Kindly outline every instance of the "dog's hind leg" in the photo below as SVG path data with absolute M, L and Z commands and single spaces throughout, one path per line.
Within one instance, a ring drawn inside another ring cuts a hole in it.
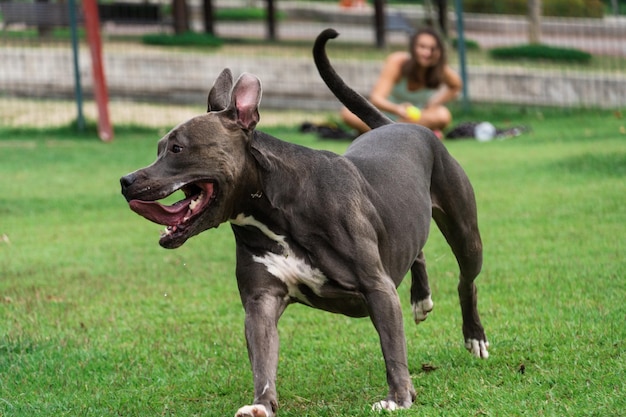
M 474 281 L 482 267 L 482 243 L 478 227 L 476 203 L 474 193 L 468 178 L 456 161 L 446 155 L 440 159 L 441 164 L 433 172 L 431 191 L 433 203 L 433 218 L 450 246 L 457 260 L 460 270 L 458 289 L 463 322 L 463 331 L 466 348 L 475 356 L 482 358 L 488 358 L 488 344 L 484 329 L 481 323 L 477 307 L 477 290 Z
M 385 400 L 375 403 L 372 407 L 375 411 L 386 410 L 394 410 L 400 408 L 409 408 L 415 399 L 416 393 L 411 381 L 408 366 L 406 346 L 400 302 L 394 283 L 390 278 L 381 277 L 376 283 L 376 288 L 369 289 L 365 295 L 370 317 L 379 335 L 387 372 L 387 380 L 389 387 L 389 393 Z
M 418 324 L 426 319 L 433 306 L 426 268 L 424 255 L 422 251 L 411 267 L 411 273 L 412 281 L 410 293 L 411 293 L 411 303 L 414 321 Z

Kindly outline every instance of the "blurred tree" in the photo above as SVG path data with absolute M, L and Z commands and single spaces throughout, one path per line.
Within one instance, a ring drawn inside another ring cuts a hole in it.
M 385 0 L 374 0 L 374 23 L 376 43 L 377 47 L 381 49 L 385 48 L 386 44 L 385 21 Z
M 51 34 L 52 30 L 52 25 L 42 23 L 37 26 L 37 29 L 39 37 L 45 37 Z M 36 0 L 37 3 L 49 3 L 49 0 Z
M 214 13 L 213 4 L 212 0 L 203 0 L 203 16 L 204 30 L 206 34 L 215 35 L 214 22 Z
M 619 9 L 618 0 L 611 0 L 611 6 L 613 14 L 617 16 L 618 14 L 619 16 Z
M 267 36 L 268 40 L 272 41 L 276 41 L 276 24 L 275 7 L 274 0 L 267 0 Z
M 189 18 L 189 14 L 187 6 L 186 0 L 172 0 L 173 20 L 174 32 L 177 34 L 181 34 L 190 31 Z
M 448 37 L 448 30 L 447 7 L 447 0 L 436 0 L 436 3 L 438 11 L 438 23 L 442 34 L 446 37 Z
M 529 37 L 529 43 L 533 44 L 537 44 L 541 42 L 541 28 L 542 0 L 528 0 L 529 31 L 528 35 Z

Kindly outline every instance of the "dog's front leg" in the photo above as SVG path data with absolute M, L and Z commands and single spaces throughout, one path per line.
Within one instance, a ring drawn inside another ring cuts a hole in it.
M 416 394 L 409 375 L 406 346 L 400 301 L 396 289 L 389 278 L 366 294 L 370 317 L 378 333 L 386 366 L 387 380 L 389 387 L 389 393 L 386 399 L 375 403 L 372 408 L 376 410 L 394 410 L 400 408 L 408 408 L 413 404 Z
M 279 340 L 277 324 L 279 318 L 287 304 L 284 298 L 273 295 L 261 295 L 257 296 L 249 296 L 243 301 L 246 315 L 245 322 L 245 331 L 248 351 L 253 374 L 254 386 L 254 400 L 252 405 L 241 407 L 234 417 L 274 417 L 278 406 L 276 386 L 275 385 L 279 352 Z

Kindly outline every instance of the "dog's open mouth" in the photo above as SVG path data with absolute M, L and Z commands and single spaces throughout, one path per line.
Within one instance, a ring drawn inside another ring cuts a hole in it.
M 211 181 L 202 181 L 186 184 L 179 189 L 185 194 L 185 198 L 171 205 L 165 205 L 155 201 L 129 200 L 129 206 L 133 211 L 151 221 L 162 225 L 167 226 L 162 236 L 165 237 L 173 234 L 177 232 L 183 232 L 189 223 L 195 218 L 215 199 L 217 192 L 217 187 L 215 183 Z

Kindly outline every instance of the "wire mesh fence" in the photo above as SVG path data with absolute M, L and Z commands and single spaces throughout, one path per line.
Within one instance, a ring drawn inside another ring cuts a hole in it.
M 410 30 L 426 24 L 438 24 L 442 15 L 449 46 L 448 58 L 453 68 L 460 69 L 458 49 L 460 38 L 464 39 L 467 76 L 467 99 L 472 103 L 506 103 L 529 106 L 624 108 L 626 103 L 626 0 L 593 1 L 601 7 L 595 17 L 546 15 L 540 21 L 540 43 L 547 46 L 584 51 L 592 58 L 585 62 L 513 57 L 499 59 L 492 54 L 494 48 L 528 44 L 531 27 L 527 15 L 502 10 L 503 1 L 483 0 L 479 9 L 475 7 L 477 0 L 464 1 L 462 38 L 458 34 L 458 15 L 454 1 L 447 1 L 446 13 L 439 15 L 438 1 L 390 1 L 385 6 L 384 48 L 379 47 L 375 22 L 375 10 L 371 2 L 352 0 L 318 1 L 275 1 L 275 28 L 269 28 L 266 14 L 267 2 L 258 0 L 214 0 L 214 32 L 219 41 L 214 45 L 151 45 L 148 35 L 170 35 L 174 32 L 171 2 L 103 2 L 99 4 L 105 71 L 109 93 L 112 123 L 170 125 L 204 110 L 206 95 L 216 75 L 226 66 L 235 73 L 252 72 L 262 80 L 264 89 L 262 108 L 288 111 L 296 118 L 316 112 L 336 113 L 340 106 L 318 76 L 311 55 L 313 40 L 321 30 L 333 26 L 341 35 L 327 47 L 331 60 L 345 80 L 358 91 L 367 95 L 377 77 L 385 56 L 392 51 L 407 48 Z M 78 73 L 74 72 L 72 43 L 67 19 L 51 9 L 24 9 L 25 5 L 68 6 L 64 3 L 5 2 L 0 2 L 1 19 L 0 42 L 0 125 L 38 125 L 67 124 L 76 117 L 76 79 L 78 74 L 85 95 L 85 115 L 95 120 L 91 59 L 83 31 L 79 30 Z M 187 0 L 189 30 L 200 33 L 205 30 L 203 1 Z M 289 122 L 294 117 L 284 116 L 276 121 Z

